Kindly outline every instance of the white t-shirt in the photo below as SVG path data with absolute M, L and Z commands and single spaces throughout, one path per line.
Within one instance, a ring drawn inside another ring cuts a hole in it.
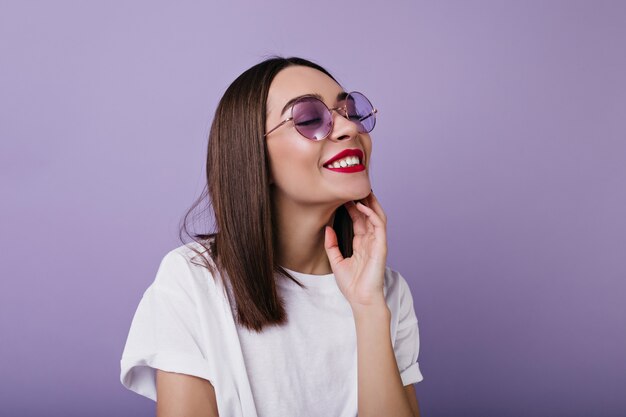
M 357 413 L 357 356 L 354 320 L 349 304 L 337 286 L 333 275 L 311 275 L 288 270 L 306 289 L 283 277 L 278 277 L 278 288 L 286 304 L 288 323 L 282 327 L 268 326 L 259 334 L 236 324 L 226 294 L 225 286 L 219 276 L 215 277 L 204 267 L 197 265 L 200 261 L 189 246 L 204 251 L 199 244 L 193 242 L 169 251 L 161 261 L 155 280 L 145 292 L 135 313 L 121 361 L 121 381 L 125 387 L 156 401 L 155 369 L 192 375 L 209 380 L 214 387 L 220 416 L 245 417 L 267 417 L 320 416 L 355 417 Z M 418 323 L 414 312 L 412 297 L 405 279 L 397 272 L 386 267 L 384 293 L 391 312 L 391 340 L 402 381 L 405 386 L 423 380 L 417 360 L 419 351 Z

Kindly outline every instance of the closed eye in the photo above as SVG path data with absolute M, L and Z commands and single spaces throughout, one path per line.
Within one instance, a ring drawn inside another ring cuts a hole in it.
M 315 118 L 311 119 L 299 121 L 295 124 L 298 126 L 309 126 L 321 123 L 321 118 Z
M 375 114 L 372 112 L 364 116 L 359 116 L 359 121 L 362 121 L 369 118 L 373 116 Z

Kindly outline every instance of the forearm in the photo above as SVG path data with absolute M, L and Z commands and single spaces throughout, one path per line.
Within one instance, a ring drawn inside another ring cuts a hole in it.
M 358 411 L 359 417 L 380 416 L 413 417 L 409 402 L 405 394 L 391 342 L 390 331 L 391 312 L 384 302 L 376 305 L 353 310 L 355 321 L 357 344 L 358 368 Z

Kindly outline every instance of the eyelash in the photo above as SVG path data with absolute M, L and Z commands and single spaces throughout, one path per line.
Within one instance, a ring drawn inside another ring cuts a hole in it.
M 299 126 L 305 126 L 313 124 L 317 122 L 319 122 L 322 120 L 319 118 L 314 118 L 316 119 L 311 119 L 299 122 L 299 123 L 296 124 Z

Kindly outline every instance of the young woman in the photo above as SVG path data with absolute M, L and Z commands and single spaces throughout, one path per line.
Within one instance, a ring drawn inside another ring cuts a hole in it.
M 420 416 L 413 383 L 423 380 L 418 366 L 419 336 L 411 293 L 403 276 L 386 266 L 386 215 L 371 189 L 369 170 L 372 152 L 371 132 L 375 125 L 376 110 L 361 92 L 346 92 L 324 68 L 301 58 L 271 58 L 245 71 L 230 85 L 218 105 L 209 138 L 207 162 L 207 193 L 215 214 L 217 233 L 193 235 L 194 240 L 165 254 L 153 283 L 145 292 L 133 320 L 121 362 L 121 381 L 127 388 L 157 401 L 157 416 L 287 417 L 302 416 L 347 417 Z

